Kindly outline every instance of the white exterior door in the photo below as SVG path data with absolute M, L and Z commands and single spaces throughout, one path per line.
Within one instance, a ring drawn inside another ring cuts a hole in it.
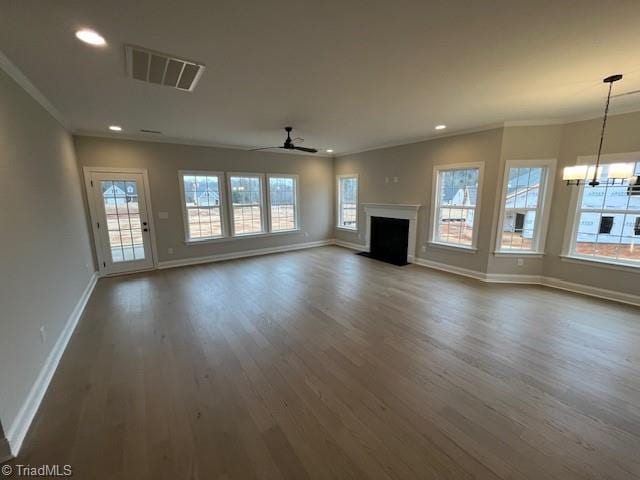
M 86 171 L 86 177 L 92 221 L 100 272 L 105 275 L 147 270 L 155 267 L 151 245 L 151 233 L 149 207 L 146 195 L 145 175 L 141 173 Z

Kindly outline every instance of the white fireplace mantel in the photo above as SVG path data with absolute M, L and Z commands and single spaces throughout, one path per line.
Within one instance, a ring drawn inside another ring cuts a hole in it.
M 371 217 L 381 217 L 403 219 L 409 220 L 408 245 L 408 250 L 407 261 L 411 262 L 414 258 L 417 239 L 417 223 L 418 211 L 421 205 L 398 204 L 366 203 L 362 203 L 366 216 L 366 250 L 369 251 L 370 247 Z

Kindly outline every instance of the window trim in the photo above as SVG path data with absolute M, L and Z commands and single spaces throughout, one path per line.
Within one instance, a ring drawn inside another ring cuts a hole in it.
M 503 173 L 503 180 L 501 198 L 500 196 L 498 223 L 496 233 L 494 255 L 498 256 L 521 255 L 544 255 L 546 246 L 546 241 L 550 216 L 556 171 L 557 169 L 557 159 L 518 160 L 506 160 L 505 167 Z M 536 210 L 536 223 L 534 227 L 534 241 L 530 250 L 518 249 L 502 249 L 502 231 L 506 209 L 505 204 L 509 177 L 508 175 L 510 168 L 518 168 L 523 167 L 527 168 L 546 167 L 546 172 L 543 189 L 539 194 L 539 204 Z
M 334 228 L 349 232 L 357 232 L 359 229 L 359 203 L 360 191 L 359 174 L 338 174 L 336 177 L 336 227 Z M 354 227 L 347 227 L 340 224 L 341 216 L 341 211 L 340 207 L 341 201 L 341 194 L 340 183 L 342 178 L 355 178 L 357 187 L 356 194 L 356 218 Z
M 276 234 L 278 233 L 295 232 L 300 230 L 300 213 L 299 180 L 299 176 L 296 174 L 286 174 L 268 173 L 266 176 L 266 193 L 267 217 L 268 233 L 272 233 Z M 294 180 L 294 208 L 295 212 L 294 221 L 295 223 L 294 228 L 285 230 L 273 230 L 271 210 L 271 202 L 270 179 L 273 178 L 290 178 Z
M 568 228 L 565 228 L 562 250 L 559 256 L 563 261 L 578 263 L 595 267 L 604 268 L 614 268 L 619 267 L 624 270 L 637 272 L 640 268 L 640 264 L 616 260 L 610 260 L 603 257 L 584 256 L 574 253 L 575 238 L 576 238 L 579 226 L 579 203 L 584 186 L 582 186 L 572 188 L 567 220 Z M 640 158 L 640 152 L 634 152 L 606 154 L 601 155 L 600 164 L 605 165 L 615 163 L 621 163 L 631 162 L 630 158 Z M 583 155 L 576 158 L 576 165 L 585 164 L 595 166 L 597 155 Z M 569 220 L 573 217 L 573 221 Z
M 228 228 L 226 210 L 226 189 L 224 188 L 225 178 L 225 172 L 201 170 L 178 170 L 178 175 L 180 191 L 180 198 L 183 221 L 184 241 L 188 244 L 195 244 L 223 239 L 228 237 Z M 217 176 L 218 180 L 220 199 L 220 207 L 221 226 L 222 234 L 219 236 L 204 237 L 197 239 L 192 239 L 189 237 L 188 216 L 188 210 L 185 199 L 184 181 L 184 177 L 189 175 L 200 176 Z
M 431 202 L 431 220 L 429 223 L 428 244 L 434 247 L 447 247 L 475 253 L 478 249 L 479 226 L 482 201 L 484 174 L 484 161 L 478 162 L 470 162 L 434 165 L 433 170 Z M 439 189 L 439 176 L 440 172 L 452 170 L 459 170 L 472 169 L 475 168 L 479 169 L 477 201 L 474 210 L 474 225 L 471 246 L 460 245 L 441 241 L 436 238 L 438 217 L 437 210 L 439 207 L 438 195 Z
M 264 235 L 270 232 L 266 229 L 268 225 L 266 215 L 268 214 L 265 210 L 265 173 L 240 172 L 226 172 L 227 186 L 227 190 L 229 201 L 228 211 L 230 228 L 229 229 L 231 238 L 240 238 L 250 236 Z M 240 234 L 236 234 L 234 225 L 235 219 L 234 219 L 232 194 L 231 179 L 233 177 L 259 177 L 261 192 L 260 196 L 261 218 L 261 232 L 252 232 Z

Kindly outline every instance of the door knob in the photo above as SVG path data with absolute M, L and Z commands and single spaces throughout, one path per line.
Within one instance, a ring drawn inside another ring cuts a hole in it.
M 144 228 L 143 230 L 144 232 L 148 232 L 148 228 Z
M 143 223 L 142 221 L 143 226 L 147 226 L 147 222 L 145 220 Z

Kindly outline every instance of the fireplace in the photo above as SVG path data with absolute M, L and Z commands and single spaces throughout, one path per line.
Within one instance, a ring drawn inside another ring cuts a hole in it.
M 371 216 L 370 248 L 366 256 L 400 266 L 407 264 L 409 225 L 409 219 L 390 218 L 388 217 Z
M 369 253 L 371 257 L 380 259 L 398 265 L 405 265 L 414 260 L 417 240 L 417 216 L 420 205 L 363 203 L 366 216 L 366 244 L 365 251 Z

